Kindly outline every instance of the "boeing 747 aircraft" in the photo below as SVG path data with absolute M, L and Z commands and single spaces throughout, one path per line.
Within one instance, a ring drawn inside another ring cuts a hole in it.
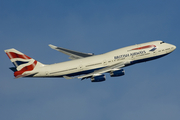
M 5 50 L 6 53 L 9 58 L 14 65 L 15 67 L 10 68 L 14 73 L 15 78 L 28 77 L 64 77 L 65 79 L 69 79 L 78 78 L 84 80 L 82 79 L 91 78 L 92 83 L 93 82 L 98 82 L 105 81 L 105 73 L 109 73 L 111 77 L 114 77 L 123 76 L 125 73 L 123 68 L 130 65 L 156 59 L 164 56 L 167 55 L 172 52 L 176 49 L 176 46 L 166 43 L 162 41 L 151 41 L 153 42 L 149 42 L 141 44 L 134 45 L 122 48 L 102 54 L 98 55 L 96 55 L 89 53 L 85 53 L 74 51 L 67 49 L 55 46 L 50 44 L 49 46 L 53 49 L 68 55 L 71 60 L 72 61 L 68 61 L 49 65 L 45 65 L 22 53 L 13 48 Z

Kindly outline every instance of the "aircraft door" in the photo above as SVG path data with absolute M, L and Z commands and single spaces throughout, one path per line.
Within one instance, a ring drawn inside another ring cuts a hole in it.
M 81 63 L 78 67 L 79 71 L 83 70 L 83 65 Z
M 132 52 L 131 57 L 131 59 L 134 60 L 136 60 L 137 57 L 135 53 L 134 55 Z M 138 48 L 142 46 L 140 44 L 136 44 L 136 48 Z M 135 49 L 135 51 L 136 51 L 136 50 Z
M 45 73 L 46 76 L 49 76 L 49 72 L 47 70 Z
M 157 52 L 156 48 L 155 50 L 151 51 L 153 56 L 156 56 Z
M 138 58 L 137 55 L 132 55 L 131 58 L 132 60 L 136 60 Z
M 155 51 L 157 50 L 153 51 L 153 55 L 156 56 L 157 52 Z
M 103 60 L 103 65 L 106 66 L 107 65 L 107 61 L 105 60 Z

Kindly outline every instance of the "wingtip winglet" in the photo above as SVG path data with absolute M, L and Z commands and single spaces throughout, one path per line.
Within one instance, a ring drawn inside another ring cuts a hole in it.
M 53 48 L 51 49 L 56 49 L 58 47 L 51 44 L 49 44 L 49 47 Z

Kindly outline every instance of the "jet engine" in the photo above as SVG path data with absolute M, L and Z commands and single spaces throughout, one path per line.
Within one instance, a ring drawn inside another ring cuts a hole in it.
M 101 82 L 106 80 L 106 78 L 104 74 L 98 74 L 100 75 L 95 75 L 91 77 L 91 82 Z
M 110 72 L 110 76 L 112 77 L 116 77 L 125 75 L 124 69 L 119 69 L 121 70 L 114 70 Z

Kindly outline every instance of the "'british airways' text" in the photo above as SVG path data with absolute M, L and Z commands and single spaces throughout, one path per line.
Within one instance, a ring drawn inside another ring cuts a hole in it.
M 135 52 L 127 54 L 123 54 L 118 56 L 114 56 L 114 59 L 118 59 L 127 57 L 132 56 L 143 54 L 147 53 L 145 52 L 147 51 L 138 51 L 140 52 Z

